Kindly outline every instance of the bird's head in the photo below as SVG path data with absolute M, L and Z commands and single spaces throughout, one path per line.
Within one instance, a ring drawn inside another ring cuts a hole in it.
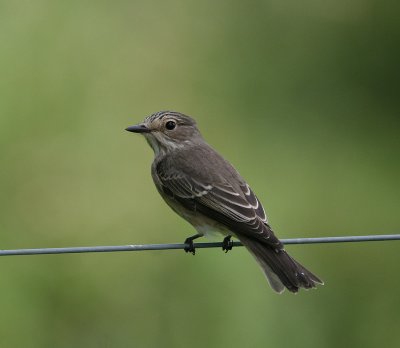
M 128 127 L 125 129 L 128 131 L 143 134 L 154 151 L 156 155 L 166 153 L 192 145 L 196 144 L 200 141 L 203 141 L 200 133 L 196 125 L 195 120 L 190 117 L 180 113 L 171 111 L 160 111 L 149 116 L 140 124 Z

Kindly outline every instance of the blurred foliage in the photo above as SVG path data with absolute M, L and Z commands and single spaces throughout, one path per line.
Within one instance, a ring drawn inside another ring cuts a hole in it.
M 397 2 L 369 0 L 345 1 L 149 1 L 0 1 L 0 248 L 11 248 L 182 242 L 194 230 L 172 213 L 157 194 L 150 177 L 151 150 L 142 138 L 124 132 L 124 128 L 161 109 L 172 109 L 195 116 L 205 138 L 238 168 L 264 203 L 273 226 L 280 237 L 398 233 L 400 148 L 399 94 L 400 28 Z M 226 255 L 215 250 L 200 250 L 194 258 L 181 251 L 18 257 L 5 257 L 0 259 L 0 347 L 259 347 L 268 345 L 283 347 L 378 347 L 398 347 L 400 343 L 399 246 L 397 242 L 363 244 L 298 246 L 287 247 L 291 253 L 327 282 L 316 291 L 278 296 L 271 291 L 253 259 L 240 247 Z

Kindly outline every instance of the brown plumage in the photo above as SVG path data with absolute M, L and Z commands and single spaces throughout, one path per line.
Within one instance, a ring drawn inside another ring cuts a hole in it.
M 201 236 L 212 230 L 237 237 L 256 259 L 264 272 L 272 288 L 279 293 L 283 291 L 285 286 L 290 292 L 296 292 L 301 288 L 309 289 L 315 287 L 317 283 L 322 284 L 321 280 L 288 255 L 279 239 L 275 236 L 269 224 L 264 210 L 260 202 L 249 186 L 231 164 L 227 161 L 205 142 L 197 128 L 194 120 L 187 116 L 176 112 L 164 111 L 148 116 L 142 124 L 127 128 L 127 130 L 141 133 L 145 136 L 155 153 L 155 157 L 152 167 L 152 176 L 155 184 L 160 194 L 173 210 L 192 224 Z

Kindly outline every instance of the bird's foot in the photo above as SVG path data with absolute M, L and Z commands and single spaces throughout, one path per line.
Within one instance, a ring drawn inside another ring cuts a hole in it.
M 184 243 L 185 245 L 184 249 L 186 253 L 190 252 L 191 253 L 194 255 L 195 255 L 195 249 L 194 245 L 193 240 L 198 238 L 202 236 L 203 235 L 197 234 L 193 236 L 187 238 Z
M 193 239 L 191 239 L 190 237 L 186 239 L 184 243 L 185 245 L 184 249 L 186 253 L 193 253 L 191 254 L 195 255 L 195 249 L 193 241 Z
M 233 245 L 233 241 L 231 241 L 231 236 L 226 236 L 228 237 L 225 237 L 222 243 L 222 250 L 226 253 L 231 250 L 232 250 Z

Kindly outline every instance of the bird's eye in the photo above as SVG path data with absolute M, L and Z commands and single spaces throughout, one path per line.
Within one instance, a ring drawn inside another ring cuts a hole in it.
M 173 121 L 170 121 L 166 122 L 165 126 L 167 130 L 172 130 L 176 127 L 176 123 Z

